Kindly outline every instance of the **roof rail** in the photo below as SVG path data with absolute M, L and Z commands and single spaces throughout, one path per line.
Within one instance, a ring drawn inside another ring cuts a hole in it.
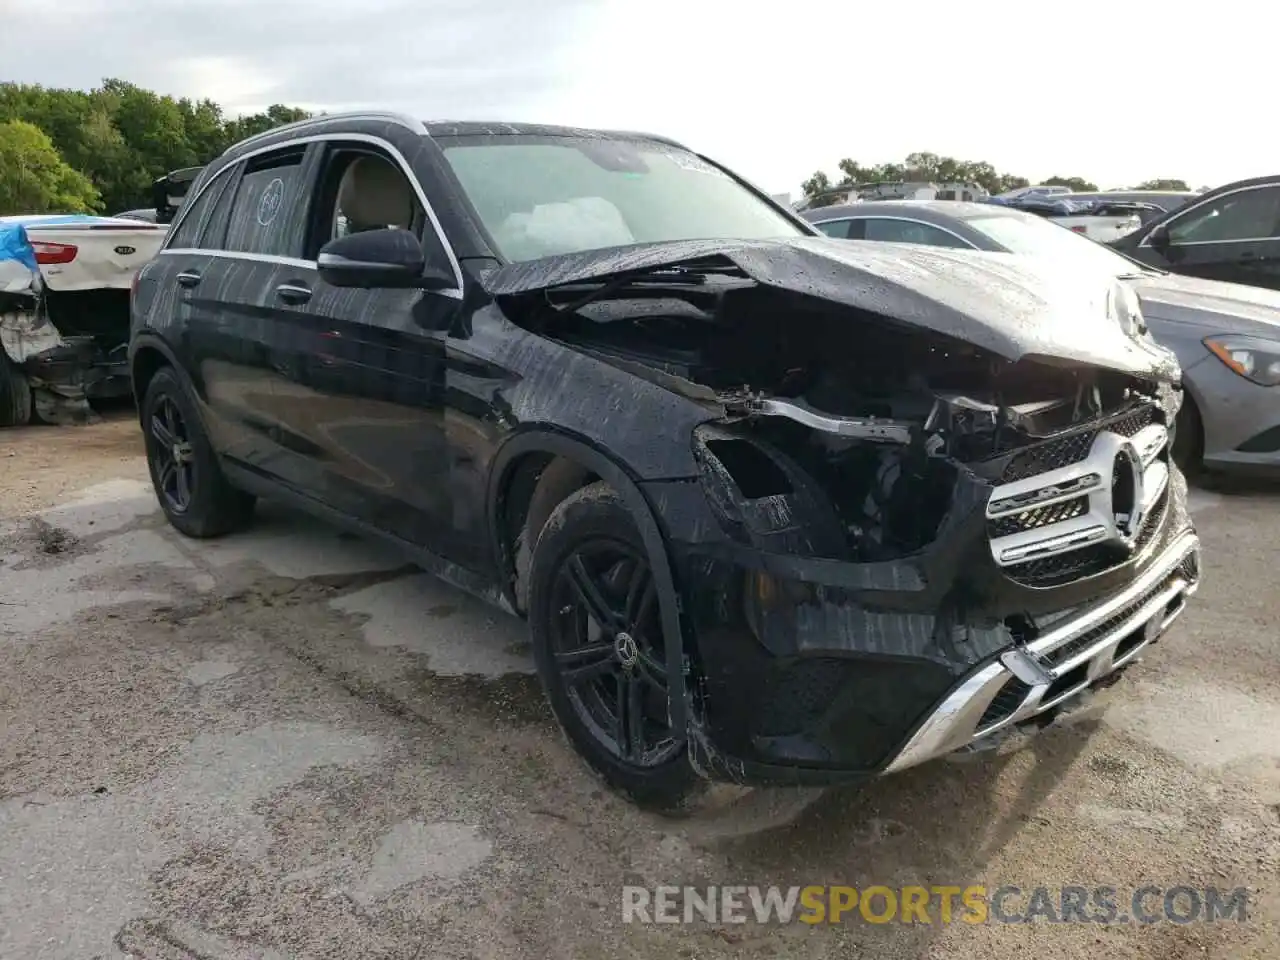
M 257 142 L 282 132 L 300 129 L 310 125 L 332 120 L 349 119 L 361 119 L 384 120 L 405 126 L 417 133 L 425 135 L 428 131 L 420 119 L 399 112 L 374 110 L 352 110 L 333 113 L 319 114 L 305 119 L 274 127 L 239 141 L 225 149 L 224 155 L 234 149 Z

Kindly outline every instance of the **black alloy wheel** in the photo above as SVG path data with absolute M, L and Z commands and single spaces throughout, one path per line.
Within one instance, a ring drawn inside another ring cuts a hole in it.
M 216 537 L 244 527 L 251 521 L 254 505 L 254 496 L 231 486 L 221 468 L 217 454 L 205 431 L 197 407 L 173 368 L 165 367 L 156 372 L 146 386 L 143 394 L 141 422 L 151 479 L 160 505 L 171 525 L 185 535 L 198 538 Z
M 154 443 L 152 456 L 155 464 L 157 490 L 167 503 L 167 507 L 172 513 L 183 514 L 190 509 L 197 480 L 194 453 L 184 418 L 173 399 L 168 396 L 161 396 L 150 415 L 150 433 Z
M 560 563 L 551 589 L 551 646 L 555 664 L 575 715 L 603 748 L 630 766 L 650 769 L 669 761 L 682 747 L 670 728 L 668 717 L 668 682 L 654 579 L 646 557 L 624 540 L 601 537 L 580 542 Z

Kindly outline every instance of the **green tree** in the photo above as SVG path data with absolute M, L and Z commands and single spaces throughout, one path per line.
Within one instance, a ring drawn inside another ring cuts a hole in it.
M 1086 193 L 1098 191 L 1098 186 L 1094 183 L 1079 177 L 1066 177 L 1054 176 L 1041 181 L 1043 185 L 1053 186 L 1054 185 L 1067 187 L 1074 192 L 1082 192 Z
M 94 212 L 100 205 L 100 194 L 86 177 L 68 165 L 59 154 L 49 136 L 34 124 L 18 120 L 0 123 L 0 215 L 29 213 Z
M 1140 190 L 1179 191 L 1187 191 L 1190 189 L 1186 181 L 1178 179 L 1150 179 L 1139 184 L 1133 189 Z
M 37 85 L 0 83 L 0 123 L 19 119 L 43 129 L 66 163 L 88 177 L 99 189 L 103 208 L 110 212 L 150 204 L 151 185 L 156 178 L 173 169 L 207 163 L 233 143 L 249 135 L 310 116 L 305 110 L 278 104 L 259 114 L 227 119 L 218 105 L 208 100 L 177 99 L 150 91 L 124 80 L 108 78 L 98 88 L 87 91 L 41 87 Z

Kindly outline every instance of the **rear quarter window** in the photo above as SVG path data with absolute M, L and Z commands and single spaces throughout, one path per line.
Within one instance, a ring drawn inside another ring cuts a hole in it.
M 235 181 L 230 170 L 223 170 L 201 192 L 193 201 L 188 209 L 183 212 L 177 225 L 173 230 L 166 245 L 169 249 L 195 249 L 209 246 L 205 228 L 218 198 L 227 190 L 228 184 Z

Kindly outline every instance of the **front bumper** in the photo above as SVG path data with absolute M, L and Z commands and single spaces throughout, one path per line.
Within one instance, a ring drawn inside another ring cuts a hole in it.
M 1025 721 L 1046 722 L 1052 711 L 1128 664 L 1173 621 L 1199 582 L 1199 544 L 1186 509 L 1186 484 L 1180 473 L 1158 460 L 1147 467 L 1148 490 L 1156 499 L 1126 561 L 1093 565 L 1089 548 L 1012 567 L 1000 565 L 1003 527 L 994 533 L 987 506 L 998 493 L 1019 492 L 1021 481 L 997 487 L 975 475 L 958 472 L 948 516 L 929 548 L 894 561 L 855 562 L 790 555 L 742 542 L 720 528 L 697 481 L 650 483 L 646 491 L 671 546 L 687 637 L 689 756 L 705 776 L 747 783 L 826 784 L 867 779 L 966 747 Z M 1043 484 L 1092 469 L 1087 459 L 1038 474 Z

